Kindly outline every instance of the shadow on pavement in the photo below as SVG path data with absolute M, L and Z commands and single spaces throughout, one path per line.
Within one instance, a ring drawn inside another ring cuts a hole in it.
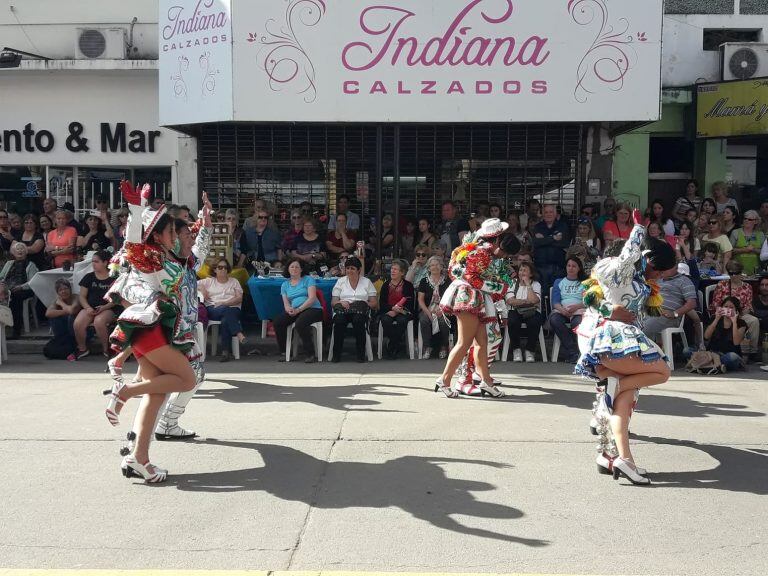
M 723 445 L 703 444 L 690 441 L 639 435 L 633 435 L 634 439 L 654 444 L 685 447 L 700 450 L 719 462 L 719 465 L 712 469 L 686 472 L 652 472 L 650 475 L 655 487 L 678 487 L 720 490 L 764 495 L 768 495 L 768 451 L 755 449 L 741 449 Z
M 497 519 L 518 519 L 524 515 L 520 510 L 500 504 L 478 501 L 471 492 L 494 490 L 494 485 L 483 482 L 448 478 L 439 464 L 456 463 L 504 468 L 509 466 L 501 463 L 478 460 L 405 456 L 380 463 L 325 461 L 289 447 L 245 442 L 224 441 L 209 439 L 206 444 L 255 450 L 264 462 L 264 466 L 230 471 L 170 476 L 168 483 L 184 491 L 217 492 L 264 491 L 284 500 L 301 502 L 316 508 L 327 509 L 396 507 L 438 528 L 469 535 L 537 547 L 549 545 L 547 541 L 524 538 L 466 526 L 453 519 L 452 515 Z
M 382 403 L 376 400 L 356 398 L 357 395 L 390 397 L 407 395 L 405 392 L 388 391 L 392 389 L 412 390 L 412 388 L 388 385 L 376 384 L 329 386 L 320 385 L 314 386 L 304 386 L 292 385 L 286 386 L 248 381 L 224 379 L 213 377 L 196 394 L 196 399 L 215 399 L 232 403 L 268 403 L 273 402 L 288 403 L 295 402 L 308 403 L 335 410 L 344 411 L 348 410 L 399 413 L 404 412 L 397 410 L 373 410 L 365 407 L 377 406 Z M 223 383 L 231 388 L 211 388 L 211 383 Z
M 712 416 L 757 417 L 764 417 L 765 413 L 745 410 L 748 406 L 737 404 L 708 403 L 682 396 L 667 396 L 655 395 L 644 390 L 640 394 L 637 411 L 660 415 L 700 418 Z M 505 387 L 507 395 L 502 401 L 558 405 L 587 410 L 591 410 L 595 395 L 591 389 L 579 391 L 511 384 Z M 543 393 L 538 395 L 514 396 L 515 390 L 523 390 Z

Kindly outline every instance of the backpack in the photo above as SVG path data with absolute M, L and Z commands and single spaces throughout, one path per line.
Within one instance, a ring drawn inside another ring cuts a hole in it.
M 686 365 L 686 370 L 691 373 L 705 375 L 714 375 L 726 372 L 725 366 L 723 366 L 720 360 L 720 355 L 716 353 L 708 351 L 696 351 L 691 357 Z
M 55 336 L 44 345 L 43 350 L 44 356 L 49 359 L 53 359 L 66 360 L 68 356 L 74 352 L 76 348 L 76 344 L 74 338 L 68 334 Z

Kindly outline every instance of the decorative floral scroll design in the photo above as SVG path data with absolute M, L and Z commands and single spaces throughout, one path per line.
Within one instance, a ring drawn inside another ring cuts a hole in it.
M 216 75 L 219 74 L 219 70 L 212 70 L 210 59 L 211 53 L 209 52 L 203 52 L 199 58 L 199 65 L 203 72 L 203 77 L 201 85 L 201 93 L 203 97 L 214 94 L 216 86 Z
M 590 48 L 581 60 L 577 68 L 577 83 L 574 90 L 574 98 L 581 103 L 587 102 L 590 95 L 606 88 L 613 91 L 620 91 L 624 88 L 625 80 L 630 71 L 637 56 L 633 46 L 636 42 L 647 42 L 646 32 L 639 32 L 635 35 L 629 33 L 630 24 L 627 18 L 620 18 L 616 24 L 610 23 L 608 4 L 606 0 L 568 0 L 568 9 L 573 20 L 581 26 L 600 25 Z
M 310 28 L 316 26 L 322 19 L 326 11 L 326 0 L 286 0 L 287 5 L 283 23 L 279 25 L 274 17 L 266 21 L 264 34 L 249 33 L 247 41 L 261 45 L 258 56 L 259 66 L 266 72 L 271 90 L 278 92 L 285 87 L 292 86 L 296 93 L 302 95 L 305 103 L 315 102 L 317 95 L 317 88 L 315 80 L 315 67 L 298 37 L 297 31 L 299 27 Z
M 187 86 L 184 77 L 184 72 L 189 71 L 189 61 L 187 57 L 182 55 L 178 59 L 178 72 L 170 77 L 173 83 L 173 90 L 176 98 L 182 98 L 185 102 L 187 99 Z

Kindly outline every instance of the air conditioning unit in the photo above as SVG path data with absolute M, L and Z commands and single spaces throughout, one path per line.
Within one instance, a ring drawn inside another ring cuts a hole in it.
M 768 77 L 768 44 L 758 43 L 726 43 L 721 45 L 721 76 L 724 81 L 733 80 L 747 80 L 753 78 Z
M 126 33 L 124 28 L 78 28 L 76 31 L 76 44 L 75 49 L 76 59 L 125 59 L 126 55 L 126 44 L 125 39 Z

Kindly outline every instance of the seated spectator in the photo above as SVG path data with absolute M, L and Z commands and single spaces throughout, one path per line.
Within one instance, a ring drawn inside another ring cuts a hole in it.
M 104 251 L 98 251 L 93 255 L 91 260 L 93 271 L 85 275 L 79 283 L 80 289 L 78 297 L 80 310 L 74 321 L 74 331 L 77 347 L 68 360 L 75 361 L 90 355 L 86 342 L 88 327 L 93 326 L 102 348 L 103 353 L 106 357 L 110 357 L 109 337 L 111 332 L 111 327 L 122 310 L 113 303 L 105 301 L 104 297 L 114 282 L 116 278 L 111 275 L 108 267 L 111 253 Z
M 303 231 L 304 214 L 298 209 L 291 210 L 291 224 L 287 232 L 284 233 L 281 247 L 284 254 L 291 254 L 296 248 L 296 241 L 298 237 Z
M 49 215 L 44 214 L 39 217 L 39 228 L 44 238 L 47 238 L 47 234 L 54 228 L 54 222 Z
M 744 368 L 745 363 L 741 355 L 747 329 L 747 325 L 741 317 L 741 304 L 737 298 L 729 296 L 724 299 L 716 309 L 713 319 L 703 334 L 707 342 L 707 350 L 719 354 L 721 362 L 728 372 L 740 370 Z M 696 350 L 690 347 L 683 353 L 688 360 Z
M 760 269 L 760 254 L 761 248 L 765 242 L 767 236 L 757 227 L 760 221 L 759 214 L 754 210 L 749 210 L 744 215 L 742 227 L 734 231 L 731 235 L 730 240 L 733 247 L 733 251 L 734 259 L 740 262 L 744 269 L 744 273 L 749 276 L 754 274 Z M 724 214 L 728 212 L 727 209 Z
M 325 250 L 325 244 L 317 229 L 317 225 L 314 220 L 309 218 L 304 220 L 302 233 L 296 238 L 296 246 L 291 256 L 303 261 L 310 272 L 319 272 L 321 267 L 327 262 L 327 256 Z
M 253 219 L 249 219 L 244 222 L 243 233 L 247 247 L 247 253 L 249 261 L 264 262 L 273 265 L 282 259 L 281 243 L 282 243 L 279 233 L 269 225 L 269 217 L 267 212 L 263 210 L 259 210 L 254 215 Z
M 435 349 L 439 350 L 439 359 L 447 358 L 449 340 L 450 322 L 440 307 L 440 299 L 450 285 L 451 281 L 446 275 L 444 262 L 441 258 L 434 256 L 429 258 L 426 266 L 428 273 L 419 283 L 417 289 L 417 299 L 419 310 L 419 320 L 424 350 L 420 351 L 423 359 L 429 359 Z
M 362 363 L 366 361 L 366 337 L 371 310 L 375 310 L 378 306 L 376 289 L 370 280 L 361 275 L 362 264 L 357 257 L 347 258 L 345 268 L 346 276 L 339 279 L 333 289 L 332 295 L 333 319 L 333 333 L 334 345 L 332 353 L 332 362 L 340 362 L 343 348 L 344 339 L 348 325 L 351 324 L 356 343 L 356 353 L 357 361 Z
M 13 212 L 9 212 L 9 225 L 13 236 L 16 241 L 20 240 L 23 230 L 23 222 L 21 216 L 17 213 Z
M 657 199 L 652 202 L 645 215 L 646 217 L 645 223 L 646 227 L 652 222 L 657 222 L 663 231 L 663 236 L 674 236 L 676 231 L 674 222 L 667 212 L 663 201 Z M 663 240 L 665 238 L 659 238 Z
M 343 212 L 336 215 L 336 223 L 335 228 L 328 233 L 325 244 L 331 265 L 336 265 L 343 254 L 350 255 L 355 249 L 357 239 L 355 233 L 347 228 L 347 215 Z
M 525 356 L 525 362 L 535 362 L 535 352 L 541 328 L 543 324 L 543 317 L 541 311 L 541 285 L 536 279 L 536 272 L 531 264 L 525 262 L 520 264 L 517 273 L 517 279 L 506 294 L 506 303 L 510 308 L 508 318 L 508 330 L 514 362 L 523 362 L 523 353 L 521 349 L 521 336 L 526 337 Z M 526 326 L 524 330 L 522 327 L 524 322 Z
M 54 268 L 61 268 L 67 262 L 74 264 L 76 257 L 76 249 L 78 237 L 77 229 L 69 225 L 69 216 L 67 212 L 63 210 L 56 211 L 55 222 L 56 227 L 48 233 L 46 246 L 46 250 L 51 258 Z
M 400 257 L 406 260 L 407 262 L 413 259 L 413 255 L 416 242 L 416 222 L 410 218 L 406 218 L 404 228 L 401 233 L 400 242 Z
M 603 225 L 602 229 L 604 244 L 604 249 L 607 249 L 608 245 L 615 240 L 625 240 L 629 238 L 630 233 L 634 226 L 631 217 L 632 209 L 628 204 L 624 203 L 616 204 L 615 218 L 611 220 L 607 220 Z
M 198 289 L 202 293 L 209 321 L 221 321 L 220 334 L 221 362 L 228 362 L 231 358 L 231 339 L 236 336 L 242 344 L 245 340 L 241 324 L 241 308 L 243 297 L 243 289 L 237 280 L 228 276 L 232 268 L 226 259 L 220 259 L 215 266 L 215 277 L 203 279 L 198 284 Z
M 720 250 L 718 244 L 712 243 L 707 243 L 703 245 L 702 256 L 697 262 L 697 266 L 701 275 L 707 277 L 720 276 L 723 272 L 723 268 L 720 262 L 719 253 Z
M 656 340 L 664 329 L 680 327 L 681 319 L 688 314 L 695 323 L 701 321 L 696 311 L 698 304 L 698 296 L 694 284 L 690 278 L 679 272 L 679 269 L 673 269 L 664 273 L 659 283 L 660 293 L 663 299 L 661 316 L 655 317 L 647 317 L 644 322 L 644 332 L 649 337 Z
M 592 268 L 600 257 L 602 247 L 600 241 L 597 237 L 592 220 L 586 217 L 580 217 L 577 223 L 576 233 L 568 253 L 577 257 L 583 264 L 582 268 L 587 275 L 591 272 Z
M 738 209 L 738 204 L 736 200 L 729 196 L 729 186 L 724 182 L 720 181 L 714 183 L 711 188 L 712 192 L 712 198 L 716 206 L 718 214 L 722 214 L 724 210 L 728 205 Z
M 708 243 L 714 243 L 718 245 L 719 251 L 719 260 L 722 267 L 725 268 L 732 257 L 732 246 L 727 236 L 722 233 L 723 220 L 721 215 L 710 216 L 709 222 L 708 233 L 702 237 L 702 243 L 706 245 Z
M 499 204 L 494 202 L 489 205 L 489 217 L 498 219 L 503 220 L 502 213 L 502 206 Z
M 761 341 L 768 332 L 768 277 L 762 277 L 758 286 L 758 291 L 753 300 L 753 312 L 760 322 L 761 332 L 762 330 Z
M 672 248 L 676 248 L 676 239 L 674 235 L 670 236 L 665 234 L 664 228 L 662 226 L 658 221 L 650 221 L 647 226 L 647 233 L 649 237 L 654 238 L 663 242 L 667 242 Z
M 523 248 L 530 248 L 530 237 L 527 231 L 521 227 L 519 216 L 516 212 L 510 212 L 507 217 L 507 222 L 509 226 L 507 233 L 514 235 L 520 243 Z
M 685 262 L 689 264 L 696 261 L 696 258 L 701 249 L 701 243 L 694 233 L 694 229 L 691 223 L 687 221 L 681 221 L 679 228 L 679 232 L 675 239 L 675 246 L 678 262 Z
M 555 278 L 564 276 L 565 268 L 566 250 L 570 244 L 570 233 L 568 225 L 565 221 L 557 218 L 556 206 L 547 203 L 542 210 L 543 220 L 537 224 L 531 240 L 533 247 L 537 271 L 541 279 L 541 286 L 547 291 L 552 285 Z
M 7 261 L 0 275 L 0 280 L 4 281 L 5 287 L 11 297 L 9 303 L 14 323 L 10 339 L 18 339 L 21 335 L 23 323 L 23 304 L 26 299 L 34 297 L 34 293 L 29 286 L 29 282 L 38 270 L 36 266 L 28 257 L 28 250 L 26 244 L 16 240 L 12 245 L 10 251 L 11 260 Z
M 717 215 L 717 208 L 715 202 L 710 198 L 703 198 L 695 226 L 700 239 L 709 231 L 709 221 L 711 217 Z
M 305 263 L 299 259 L 292 258 L 282 273 L 286 279 L 281 286 L 281 295 L 285 312 L 273 320 L 279 353 L 285 352 L 286 347 L 288 326 L 295 323 L 295 329 L 301 339 L 306 354 L 305 363 L 313 363 L 317 361 L 313 339 L 313 333 L 312 324 L 323 321 L 323 310 L 317 295 L 317 289 L 315 280 L 307 274 L 307 268 Z M 281 355 L 279 362 L 285 361 L 285 355 Z
M 23 219 L 23 231 L 20 237 L 19 241 L 26 245 L 28 253 L 28 257 L 30 261 L 34 262 L 38 270 L 44 270 L 48 268 L 48 261 L 45 252 L 45 239 L 39 229 L 39 222 L 34 214 L 26 214 Z
M 379 336 L 387 339 L 386 355 L 390 359 L 396 359 L 403 347 L 408 322 L 415 318 L 416 308 L 416 296 L 413 284 L 405 279 L 407 264 L 401 260 L 395 260 L 390 267 L 390 278 L 384 282 L 380 295 L 380 314 L 379 319 L 382 325 L 383 334 Z
M 744 356 L 748 357 L 757 353 L 759 345 L 759 320 L 752 314 L 753 298 L 753 291 L 751 286 L 743 280 L 743 269 L 740 263 L 736 261 L 730 261 L 725 270 L 731 278 L 719 282 L 715 290 L 710 303 L 710 314 L 714 314 L 717 308 L 721 306 L 726 297 L 733 296 L 740 302 L 740 318 L 747 324 L 747 330 L 743 346 Z
M 72 349 L 76 348 L 74 333 L 74 321 L 80 310 L 80 304 L 77 296 L 73 294 L 71 284 L 65 279 L 61 278 L 55 281 L 55 289 L 57 296 L 56 300 L 49 306 L 46 312 L 46 317 L 49 321 L 53 337 L 58 339 L 67 337 L 71 338 Z
M 730 239 L 733 233 L 739 226 L 739 213 L 738 208 L 731 206 L 726 206 L 721 215 L 722 217 L 722 232 Z
M 414 258 L 405 278 L 415 286 L 419 285 L 422 279 L 426 277 L 428 273 L 427 261 L 431 256 L 431 252 L 428 246 L 424 244 L 418 244 L 414 249 Z
M 552 292 L 552 312 L 549 318 L 550 326 L 560 340 L 562 353 L 566 363 L 575 364 L 580 355 L 577 338 L 573 331 L 577 328 L 581 321 L 585 308 L 583 300 L 584 287 L 582 283 L 587 277 L 580 259 L 571 257 L 566 260 L 566 277 L 555 281 Z M 554 363 L 559 359 L 553 358 Z
M 672 212 L 674 218 L 681 222 L 686 220 L 688 212 L 692 210 L 697 213 L 700 207 L 702 200 L 700 196 L 698 196 L 699 185 L 697 180 L 693 179 L 687 182 L 685 195 L 677 198 Z
M 602 214 L 598 217 L 595 223 L 596 230 L 603 234 L 603 238 L 607 244 L 604 234 L 604 227 L 607 221 L 615 221 L 616 217 L 617 203 L 615 199 L 611 197 L 607 197 L 604 201 Z
M 420 244 L 425 245 L 431 249 L 438 240 L 432 229 L 432 225 L 429 219 L 421 217 L 418 221 L 417 247 Z
M 432 250 L 432 256 L 434 256 L 442 259 L 446 268 L 447 268 L 450 258 L 450 253 L 447 246 L 442 241 L 434 243 Z
M 91 211 L 86 218 L 85 223 L 82 227 L 83 233 L 77 238 L 77 244 L 80 254 L 84 255 L 92 251 L 101 251 L 109 249 L 113 249 L 113 233 L 111 227 L 105 219 L 104 215 L 95 211 Z

